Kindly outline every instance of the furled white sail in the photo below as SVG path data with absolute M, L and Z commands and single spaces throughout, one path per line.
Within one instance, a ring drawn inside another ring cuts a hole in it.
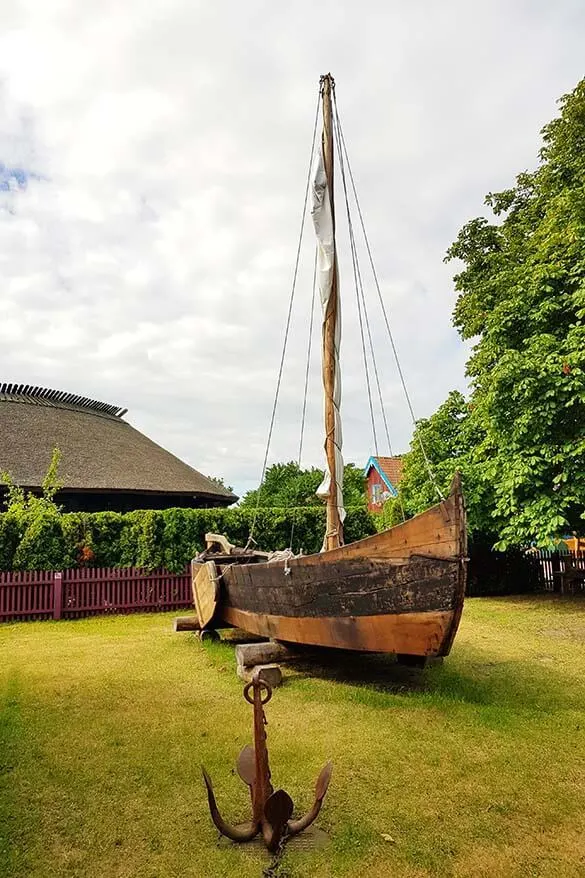
M 334 278 L 338 272 L 335 256 L 334 228 L 329 190 L 325 169 L 322 144 L 315 161 L 312 186 L 312 216 L 316 234 L 318 247 L 317 264 L 318 281 L 324 321 L 332 292 Z M 343 506 L 343 481 L 342 432 L 340 412 L 341 398 L 341 379 L 339 357 L 341 330 L 341 313 L 337 308 L 337 321 L 335 329 L 335 364 L 333 402 L 335 421 L 334 440 L 335 462 L 335 485 L 327 462 L 324 479 L 316 494 L 326 501 L 332 496 L 336 502 L 341 522 L 345 517 L 345 510 Z

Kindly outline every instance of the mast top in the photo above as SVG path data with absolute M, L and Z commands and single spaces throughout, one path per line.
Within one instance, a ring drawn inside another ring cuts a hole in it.
M 335 87 L 335 81 L 331 73 L 327 73 L 320 77 L 320 91 L 322 95 L 326 91 L 330 92 L 334 91 Z

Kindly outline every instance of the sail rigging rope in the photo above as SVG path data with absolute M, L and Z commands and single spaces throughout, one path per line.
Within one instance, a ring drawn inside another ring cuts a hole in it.
M 304 437 L 310 368 L 312 348 L 312 342 L 317 282 L 317 267 L 318 251 L 315 247 L 315 252 L 313 272 L 312 297 L 311 303 L 306 362 L 303 401 L 301 420 L 299 444 L 297 463 L 299 470 L 301 466 Z M 296 505 L 293 509 L 289 546 L 291 553 L 293 550 L 293 542 L 296 523 L 297 508 Z
M 409 410 L 414 429 L 414 433 L 417 438 L 429 479 L 440 500 L 445 500 L 444 495 L 439 486 L 434 473 L 420 433 L 417 429 L 417 422 L 413 407 L 404 376 L 383 298 L 364 221 L 352 171 L 344 135 L 339 116 L 335 91 L 333 97 L 333 102 L 335 121 L 346 162 L 349 177 L 356 205 L 370 265 L 387 332 L 390 342 L 403 391 Z
M 343 157 L 340 147 L 337 119 L 334 114 L 333 126 L 339 161 L 344 193 L 353 270 L 360 332 L 364 367 L 373 438 L 375 453 L 377 458 L 379 453 L 370 380 L 369 369 L 364 332 L 364 316 L 367 321 L 367 312 L 362 317 L 362 303 L 366 303 L 363 297 L 363 288 L 359 266 L 354 232 L 350 209 Z
M 261 492 L 264 482 L 278 403 L 293 308 L 300 258 L 308 201 L 318 122 L 321 93 L 321 85 L 319 85 L 314 121 L 310 154 L 300 228 L 293 275 L 286 323 L 279 368 L 264 458 L 260 481 L 257 491 L 255 508 L 246 547 L 247 549 L 254 542 L 253 538 L 259 511 Z
M 341 147 L 339 120 L 335 105 L 333 123 L 342 178 L 348 223 L 349 234 L 352 250 L 352 257 L 354 264 L 354 276 L 356 284 L 356 289 L 362 346 L 374 441 L 376 457 L 379 456 L 368 367 L 366 350 L 361 317 L 361 310 L 363 312 L 372 363 L 388 448 L 391 456 L 393 456 L 392 447 L 375 353 L 363 283 L 359 262 L 351 213 L 345 173 L 345 166 L 343 153 Z M 398 500 L 401 511 L 402 521 L 407 520 L 401 495 L 397 493 Z

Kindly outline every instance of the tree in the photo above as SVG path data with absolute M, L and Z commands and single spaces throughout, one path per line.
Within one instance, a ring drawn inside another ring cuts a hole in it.
M 421 512 L 447 494 L 453 477 L 457 470 L 462 474 L 468 511 L 468 523 L 470 532 L 486 536 L 493 533 L 494 527 L 491 517 L 493 502 L 491 487 L 485 480 L 478 453 L 485 439 L 485 434 L 473 414 L 473 405 L 467 402 L 460 392 L 453 390 L 432 417 L 418 421 L 408 452 L 404 457 L 403 471 L 399 488 L 399 498 L 387 502 L 384 512 L 385 524 L 396 524 L 402 519 L 402 510 L 408 516 Z
M 224 480 L 222 477 L 212 476 L 207 476 L 208 479 L 219 487 L 224 489 L 233 494 L 233 487 L 226 485 Z
M 61 508 L 55 501 L 55 495 L 61 487 L 58 476 L 61 453 L 58 448 L 54 448 L 48 469 L 42 483 L 42 494 L 38 496 L 30 491 L 26 492 L 15 484 L 10 474 L 5 472 L 0 474 L 0 480 L 7 485 L 6 514 L 3 529 L 11 528 L 17 538 L 14 553 L 13 563 L 15 569 L 43 569 L 43 564 L 50 569 L 62 558 L 64 550 L 64 539 L 61 524 Z
M 267 469 L 261 488 L 247 492 L 239 505 L 246 506 L 255 506 L 258 500 L 261 507 L 286 508 L 323 505 L 315 493 L 323 480 L 324 472 L 314 467 L 303 471 L 295 461 L 274 464 Z M 344 466 L 344 502 L 346 507 L 366 507 L 364 475 L 361 469 L 350 463 Z
M 476 339 L 466 370 L 471 380 L 472 421 L 483 438 L 473 454 L 478 481 L 490 487 L 491 514 L 502 548 L 515 543 L 553 544 L 565 532 L 583 527 L 585 494 L 585 80 L 561 100 L 561 116 L 545 126 L 538 170 L 518 175 L 515 187 L 486 196 L 494 217 L 491 222 L 481 217 L 466 223 L 445 258 L 462 260 L 463 268 L 454 278 L 459 295 L 453 320 L 463 339 Z
M 17 516 L 47 512 L 53 514 L 59 514 L 62 508 L 55 503 L 55 496 L 62 486 L 58 474 L 62 455 L 59 447 L 53 449 L 50 463 L 42 482 L 40 497 L 31 491 L 26 492 L 20 486 L 15 484 L 10 472 L 0 472 L 0 482 L 4 483 L 7 492 L 5 502 L 6 512 Z

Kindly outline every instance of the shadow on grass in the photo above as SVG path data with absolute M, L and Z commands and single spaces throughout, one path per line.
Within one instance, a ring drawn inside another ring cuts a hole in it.
M 571 688 L 564 677 L 551 668 L 526 660 L 500 660 L 486 661 L 485 654 L 467 647 L 443 661 L 431 660 L 425 669 L 408 668 L 398 663 L 394 656 L 358 653 L 335 649 L 319 649 L 318 657 L 294 662 L 285 678 L 285 688 L 302 692 L 304 698 L 358 703 L 366 706 L 383 709 L 396 705 L 396 697 L 412 699 L 412 705 L 426 706 L 431 703 L 437 706 L 464 703 L 515 711 L 539 711 L 550 712 L 578 707 L 582 701 L 582 693 Z M 233 652 L 228 642 L 208 646 L 210 658 L 217 657 L 225 661 L 226 653 Z M 341 685 L 315 689 L 311 685 L 316 680 Z
M 392 656 L 339 654 L 334 650 L 319 657 L 319 662 L 297 666 L 299 683 L 314 678 L 342 683 L 339 693 L 340 700 L 351 700 L 368 706 L 384 708 L 394 703 L 397 696 L 412 699 L 422 706 L 429 703 L 440 705 L 463 703 L 516 711 L 553 711 L 578 708 L 582 702 L 582 694 L 568 686 L 566 678 L 551 669 L 526 660 L 486 661 L 484 653 L 476 653 L 468 648 L 464 652 L 440 662 L 431 662 L 424 670 L 402 667 Z

